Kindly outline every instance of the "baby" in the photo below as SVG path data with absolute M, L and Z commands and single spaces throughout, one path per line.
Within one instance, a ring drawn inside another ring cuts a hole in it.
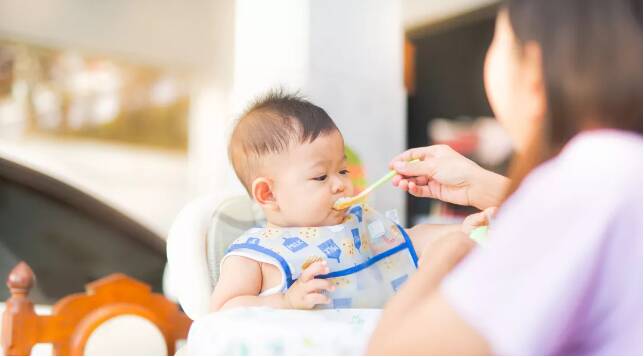
M 354 195 L 346 161 L 343 137 L 333 121 L 323 109 L 296 96 L 273 92 L 256 102 L 241 116 L 234 129 L 229 146 L 229 155 L 236 174 L 254 201 L 263 209 L 267 222 L 266 227 L 251 229 L 233 243 L 221 263 L 220 276 L 211 298 L 211 310 L 244 306 L 264 306 L 276 308 L 309 309 L 317 307 L 381 307 L 415 269 L 418 261 L 416 251 L 421 251 L 426 239 L 415 239 L 394 222 L 367 207 L 360 205 L 337 211 L 332 207 L 338 199 Z M 426 231 L 417 236 L 427 236 Z

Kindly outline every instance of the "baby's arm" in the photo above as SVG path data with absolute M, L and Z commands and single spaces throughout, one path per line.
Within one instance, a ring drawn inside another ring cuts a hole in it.
M 228 308 L 244 306 L 268 306 L 276 308 L 285 308 L 286 304 L 283 294 L 278 294 L 262 297 L 258 296 L 261 291 L 262 281 L 262 275 L 260 263 L 251 259 L 239 256 L 230 256 L 224 261 L 219 279 L 211 296 L 211 311 L 216 311 Z
M 286 293 L 266 296 L 258 296 L 261 291 L 263 277 L 260 264 L 252 259 L 238 256 L 230 256 L 224 262 L 220 276 L 211 298 L 211 312 L 229 308 L 249 306 L 263 306 L 286 309 L 292 308 L 299 309 L 309 309 L 318 304 L 329 303 L 329 299 L 326 295 L 322 294 L 322 290 L 334 291 L 334 287 L 329 281 L 322 279 L 315 279 L 315 276 L 328 273 L 329 269 L 324 261 L 314 263 L 302 272 L 301 276 L 289 289 Z

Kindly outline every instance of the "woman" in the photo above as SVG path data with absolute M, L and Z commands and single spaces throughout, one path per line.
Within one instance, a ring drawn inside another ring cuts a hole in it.
M 485 88 L 492 109 L 513 140 L 517 149 L 510 179 L 488 172 L 444 146 L 413 149 L 400 155 L 391 164 L 399 173 L 393 184 L 419 197 L 431 197 L 484 209 L 501 205 L 490 230 L 490 243 L 484 248 L 476 248 L 464 259 L 472 245 L 460 237 L 438 240 L 429 249 L 418 271 L 387 306 L 369 344 L 370 354 L 642 354 L 642 52 L 641 1 L 567 0 L 515 0 L 503 4 L 498 12 L 495 34 L 485 61 Z M 421 158 L 421 163 L 405 163 L 410 158 Z

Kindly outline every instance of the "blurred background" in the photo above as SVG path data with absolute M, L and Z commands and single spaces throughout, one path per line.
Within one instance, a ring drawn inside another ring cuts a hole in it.
M 508 139 L 493 118 L 484 93 L 482 71 L 485 52 L 492 38 L 497 1 L 487 0 L 124 0 L 98 1 L 74 0 L 0 0 L 0 276 L 4 278 L 18 261 L 27 259 L 40 279 L 34 300 L 47 304 L 113 271 L 122 271 L 161 289 L 165 256 L 163 240 L 180 208 L 195 197 L 207 194 L 229 195 L 243 192 L 228 163 L 226 147 L 232 121 L 254 97 L 276 86 L 299 92 L 326 110 L 335 119 L 355 157 L 357 179 L 369 182 L 386 173 L 388 160 L 406 148 L 445 143 L 489 169 L 503 173 L 512 151 Z M 408 225 L 424 222 L 448 223 L 462 219 L 471 209 L 411 198 L 391 188 L 382 188 L 370 201 L 379 210 L 396 209 Z M 0 300 L 7 299 L 7 291 L 0 288 Z

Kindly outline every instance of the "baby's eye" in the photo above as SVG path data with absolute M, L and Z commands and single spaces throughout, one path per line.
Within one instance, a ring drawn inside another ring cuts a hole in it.
M 342 169 L 339 173 L 342 175 L 346 175 L 350 173 L 349 170 L 345 169 L 343 171 Z
M 319 181 L 323 181 L 326 180 L 327 176 L 328 175 L 324 175 L 317 177 L 313 178 L 313 180 Z

